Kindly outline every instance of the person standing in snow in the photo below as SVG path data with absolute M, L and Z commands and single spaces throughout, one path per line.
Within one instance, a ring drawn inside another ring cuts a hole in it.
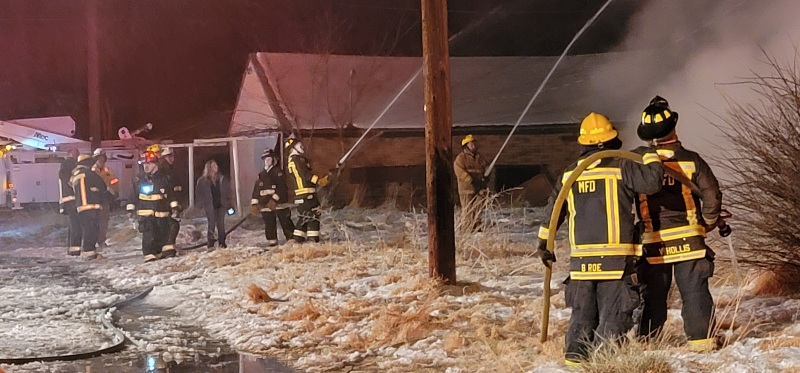
M 565 363 L 570 366 L 578 366 L 589 357 L 591 347 L 601 341 L 615 340 L 625 334 L 633 325 L 632 311 L 639 306 L 638 282 L 635 270 L 637 240 L 632 209 L 638 194 L 650 194 L 660 191 L 665 170 L 653 147 L 642 149 L 643 164 L 624 159 L 606 158 L 595 161 L 580 175 L 571 187 L 566 201 L 558 215 L 558 228 L 569 216 L 570 260 L 570 275 L 566 281 L 565 302 L 572 310 L 569 327 L 566 336 Z M 584 159 L 602 150 L 621 149 L 622 142 L 609 119 L 601 114 L 590 113 L 581 123 L 578 141 L 581 146 L 581 155 L 578 161 L 567 168 L 558 181 L 545 211 L 545 221 L 549 223 L 556 199 L 563 184 Z M 555 254 L 546 249 L 547 240 L 552 233 L 544 224 L 539 230 L 538 252 L 545 266 L 550 267 L 556 260 Z
M 133 183 L 133 188 L 126 207 L 130 219 L 134 213 L 138 216 L 138 224 L 139 230 L 142 234 L 142 250 L 145 262 L 150 262 L 160 259 L 168 236 L 168 224 L 167 219 L 170 215 L 172 202 L 170 199 L 171 195 L 168 191 L 170 186 L 169 181 L 158 172 L 158 157 L 161 148 L 157 145 L 150 145 L 144 154 L 143 172 L 135 177 Z
M 76 149 L 69 149 L 65 158 L 61 163 L 58 174 L 59 178 L 59 193 L 60 199 L 59 201 L 60 213 L 68 216 L 69 221 L 68 238 L 68 247 L 67 254 L 71 256 L 79 256 L 81 253 L 81 237 L 82 235 L 80 222 L 76 208 L 74 191 L 71 182 L 72 173 L 77 165 L 77 159 L 80 152 Z
M 90 169 L 95 162 L 90 154 L 81 154 L 78 158 L 77 165 L 73 171 L 70 181 L 74 193 L 76 205 L 75 208 L 78 214 L 81 226 L 81 256 L 85 259 L 94 259 L 98 258 L 96 250 L 100 219 L 100 213 L 106 200 L 107 187 L 103 179 L 97 174 Z
M 661 191 L 655 194 L 639 196 L 637 210 L 644 229 L 642 238 L 643 250 L 640 274 L 644 286 L 643 297 L 644 305 L 639 331 L 640 336 L 649 338 L 659 333 L 667 319 L 667 300 L 673 278 L 673 274 L 682 298 L 682 315 L 689 348 L 694 351 L 708 351 L 717 348 L 716 339 L 710 336 L 714 306 L 708 283 L 714 271 L 714 252 L 705 244 L 704 236 L 718 226 L 725 227 L 724 220 L 720 218 L 722 194 L 717 180 L 710 167 L 698 154 L 682 147 L 675 130 L 679 114 L 671 110 L 667 101 L 657 95 L 644 110 L 637 134 L 639 138 L 653 145 L 665 166 L 682 174 L 697 185 L 700 190 L 700 195 L 694 195 L 688 186 L 680 184 L 670 176 L 666 176 Z
M 263 152 L 262 157 L 265 166 L 256 179 L 252 195 L 251 205 L 252 213 L 255 215 L 260 213 L 265 224 L 265 233 L 268 247 L 278 246 L 277 227 L 276 220 L 279 221 L 285 238 L 288 244 L 293 236 L 294 225 L 291 219 L 291 210 L 286 204 L 288 200 L 288 191 L 283 170 L 277 166 L 277 160 L 273 149 L 268 148 Z
M 459 196 L 462 212 L 462 218 L 467 219 L 473 222 L 475 227 L 480 227 L 481 223 L 481 209 L 476 205 L 479 205 L 478 199 L 482 191 L 486 190 L 488 186 L 488 181 L 484 174 L 486 172 L 487 162 L 479 152 L 478 144 L 473 135 L 469 134 L 461 140 L 462 150 L 456 157 L 454 164 L 454 171 L 456 176 Z
M 218 241 L 220 248 L 227 248 L 226 239 L 225 223 L 224 221 L 226 214 L 232 214 L 234 204 L 233 199 L 233 195 L 230 184 L 227 179 L 219 171 L 218 164 L 213 160 L 208 160 L 205 165 L 203 174 L 198 180 L 196 186 L 196 204 L 198 209 L 202 209 L 205 213 L 208 222 L 207 237 L 208 242 L 206 247 L 213 248 Z
M 111 206 L 117 203 L 117 199 L 119 195 L 119 180 L 111 169 L 106 165 L 107 159 L 107 153 L 101 148 L 97 148 L 93 153 L 93 157 L 95 162 L 91 169 L 102 178 L 106 185 L 106 189 L 104 193 L 104 197 L 103 207 L 100 211 L 99 231 L 97 236 L 98 246 L 102 248 L 107 247 L 107 237 L 108 227 L 110 220 L 110 216 Z
M 290 152 L 287 167 L 291 183 L 294 188 L 295 200 L 299 217 L 294 230 L 293 235 L 296 242 L 301 243 L 307 240 L 314 242 L 320 242 L 320 220 L 321 216 L 320 203 L 317 194 L 317 187 L 323 187 L 328 184 L 328 176 L 319 177 L 313 173 L 310 162 L 306 157 L 303 143 L 293 134 L 287 141 L 285 146 Z
M 168 185 L 168 193 L 170 196 L 171 215 L 167 218 L 168 228 L 168 233 L 166 242 L 162 249 L 162 257 L 170 257 L 175 255 L 175 245 L 180 228 L 180 215 L 182 212 L 182 207 L 178 201 L 178 197 L 182 190 L 182 187 L 179 182 L 174 170 L 174 163 L 175 159 L 171 148 L 166 147 L 162 147 L 158 166 L 159 172 L 167 181 Z

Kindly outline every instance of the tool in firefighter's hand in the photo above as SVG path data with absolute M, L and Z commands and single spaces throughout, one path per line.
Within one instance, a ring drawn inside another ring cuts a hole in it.
M 732 229 L 728 223 L 727 225 L 727 220 L 733 216 L 728 210 L 723 209 L 720 214 L 717 224 L 719 231 L 719 235 L 722 237 L 728 237 L 732 233 Z

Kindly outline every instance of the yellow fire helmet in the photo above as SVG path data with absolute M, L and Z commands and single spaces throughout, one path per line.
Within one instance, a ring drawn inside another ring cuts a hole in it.
M 152 144 L 146 148 L 145 152 L 149 152 L 159 154 L 161 151 L 162 150 L 160 145 L 158 144 Z
M 475 139 L 473 135 L 472 134 L 468 134 L 462 139 L 461 144 L 462 146 L 466 146 L 469 143 L 475 141 Z
M 599 113 L 591 112 L 588 116 L 583 119 L 580 128 L 580 134 L 578 138 L 579 144 L 588 146 L 595 145 L 609 141 L 617 137 L 618 133 L 614 128 L 610 120 L 605 116 Z

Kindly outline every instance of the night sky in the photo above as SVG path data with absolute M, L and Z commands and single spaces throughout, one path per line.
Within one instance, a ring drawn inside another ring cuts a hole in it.
M 116 138 L 116 129 L 122 125 L 132 129 L 150 121 L 156 126 L 150 138 L 168 138 L 178 141 L 223 135 L 227 130 L 248 53 L 259 51 L 412 56 L 421 56 L 420 0 L 99 0 L 99 42 L 101 93 L 107 134 Z M 88 138 L 87 75 L 87 0 L 0 0 L 0 119 L 69 115 L 77 120 L 79 137 Z M 579 29 L 605 1 L 601 0 L 459 0 L 448 2 L 450 34 L 467 29 L 451 50 L 453 56 L 499 56 L 558 55 Z M 626 22 L 643 1 L 617 0 L 572 50 L 574 54 L 604 52 L 615 46 L 625 33 Z

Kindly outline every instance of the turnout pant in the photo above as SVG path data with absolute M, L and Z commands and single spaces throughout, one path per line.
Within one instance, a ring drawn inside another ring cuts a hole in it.
M 68 217 L 69 224 L 68 233 L 68 254 L 75 256 L 80 255 L 82 239 L 82 232 L 81 223 L 74 203 L 66 203 L 63 207 Z
M 99 210 L 99 223 L 97 237 L 97 243 L 104 247 L 107 237 L 108 226 L 110 221 L 110 214 L 109 203 L 103 203 L 103 209 Z
M 218 241 L 220 245 L 226 245 L 226 236 L 224 219 L 227 211 L 222 208 L 207 208 L 205 211 L 208 224 L 207 233 L 207 238 L 209 247 L 213 246 L 214 242 Z
M 168 228 L 167 217 L 144 216 L 139 218 L 139 229 L 142 234 L 142 250 L 145 261 L 148 261 L 158 259 L 162 251 L 162 248 L 167 239 Z
M 572 313 L 566 337 L 566 350 L 565 357 L 568 363 L 578 363 L 586 359 L 594 345 L 606 342 L 615 342 L 633 327 L 633 311 L 640 304 L 638 288 L 633 283 L 630 275 L 626 275 L 620 280 L 568 280 L 565 292 L 565 299 L 568 307 L 572 307 Z
M 299 217 L 293 233 L 295 241 L 302 242 L 309 240 L 315 242 L 320 242 L 320 216 L 321 218 L 320 204 L 315 194 L 298 196 L 295 201 Z
M 288 208 L 283 208 L 270 211 L 265 211 L 261 213 L 265 226 L 265 236 L 269 246 L 276 246 L 278 243 L 277 228 L 277 224 L 279 221 L 286 241 L 293 238 L 294 224 L 291 219 L 291 210 Z
M 180 228 L 180 220 L 170 217 L 166 217 L 168 232 L 167 236 L 166 241 L 162 248 L 162 257 L 171 257 L 176 255 L 175 246 L 176 241 Z
M 682 308 L 681 313 L 684 323 L 684 329 L 690 349 L 701 351 L 710 350 L 716 348 L 716 342 L 714 338 L 709 338 L 713 320 L 714 305 L 707 281 L 714 273 L 713 252 L 707 248 L 707 256 L 704 258 L 672 263 L 660 264 L 649 264 L 644 260 L 640 268 L 642 281 L 644 285 L 643 296 L 644 303 L 639 331 L 639 335 L 650 337 L 655 335 L 660 331 L 667 319 L 667 301 L 674 273 L 674 277 L 682 299 Z M 697 240 L 691 240 L 690 244 L 705 244 L 698 236 Z
M 101 210 L 95 209 L 77 212 L 80 223 L 81 231 L 81 249 L 82 255 L 88 257 L 96 255 L 95 247 L 97 243 L 99 227 L 100 211 Z

